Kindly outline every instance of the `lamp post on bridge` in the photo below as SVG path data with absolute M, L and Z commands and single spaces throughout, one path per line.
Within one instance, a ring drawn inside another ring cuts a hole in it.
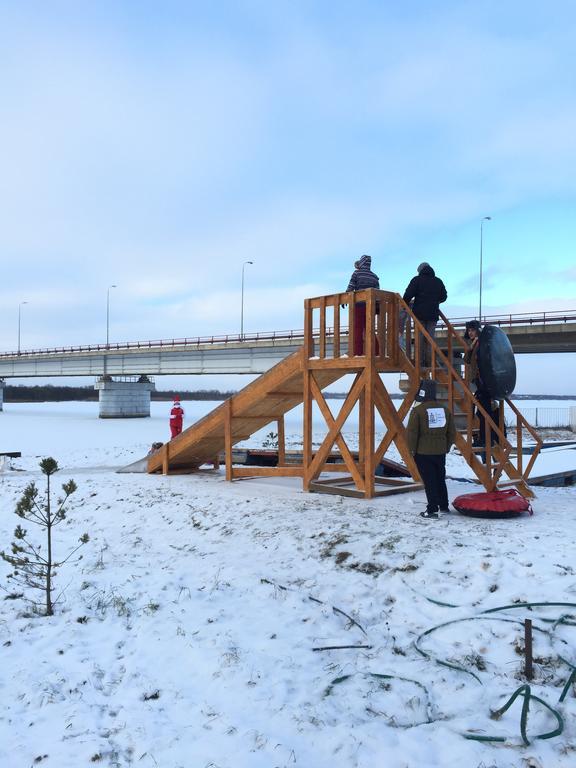
M 21 352 L 21 307 L 24 305 L 30 303 L 27 301 L 23 301 L 19 303 L 18 312 L 18 337 L 17 352 L 19 356 Z
M 110 305 L 110 289 L 118 287 L 115 285 L 110 285 L 107 290 L 107 302 L 106 325 L 106 347 L 109 348 L 109 327 Z
M 484 221 L 491 221 L 491 216 L 486 216 L 482 218 L 480 226 L 480 263 L 479 286 L 479 317 L 478 317 L 480 324 L 482 321 L 482 288 L 483 266 L 483 227 Z
M 253 265 L 253 261 L 245 261 L 242 266 L 241 296 L 241 320 L 240 337 L 242 341 L 244 337 L 244 329 L 243 331 L 244 325 L 243 321 L 244 315 L 244 271 L 247 264 Z

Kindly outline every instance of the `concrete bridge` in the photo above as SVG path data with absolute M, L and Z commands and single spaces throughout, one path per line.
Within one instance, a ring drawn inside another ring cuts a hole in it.
M 0 353 L 0 378 L 95 376 L 135 376 L 226 374 L 261 374 L 303 345 L 304 330 L 264 332 L 241 336 L 235 334 L 216 336 L 60 347 Z M 507 333 L 516 354 L 576 352 L 576 310 L 572 311 L 485 317 L 482 322 L 498 325 Z M 450 321 L 455 328 L 464 329 L 465 319 L 455 318 Z M 443 331 L 439 323 L 437 337 L 441 343 Z M 348 332 L 343 328 L 343 344 Z
M 119 389 L 126 392 L 126 401 L 134 399 L 134 394 L 144 386 L 148 392 L 153 386 L 147 378 L 165 375 L 242 374 L 262 374 L 301 346 L 304 339 L 304 330 L 295 330 L 244 335 L 233 335 L 74 346 L 0 353 L 0 379 L 16 378 L 90 376 L 98 378 L 96 388 L 100 390 L 101 406 L 108 390 L 113 390 L 112 399 L 116 401 Z M 507 333 L 516 354 L 576 352 L 576 310 L 571 311 L 483 317 L 483 322 L 498 325 Z M 450 321 L 454 327 L 464 329 L 465 318 L 455 318 Z M 132 377 L 133 381 L 114 382 L 114 377 Z M 440 324 L 436 335 L 440 342 L 444 333 Z M 347 331 L 342 329 L 342 347 L 346 345 Z M 328 340 L 331 330 L 326 328 Z

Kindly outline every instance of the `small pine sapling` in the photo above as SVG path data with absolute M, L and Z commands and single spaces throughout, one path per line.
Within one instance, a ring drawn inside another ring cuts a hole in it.
M 265 448 L 278 448 L 278 434 L 272 431 L 266 435 L 266 436 L 261 445 Z
M 11 553 L 0 552 L 0 557 L 14 567 L 14 571 L 8 577 L 13 583 L 38 590 L 44 593 L 45 610 L 44 615 L 49 616 L 53 615 L 54 602 L 52 597 L 53 589 L 53 581 L 58 569 L 68 561 L 90 539 L 87 533 L 80 537 L 78 545 L 62 560 L 55 560 L 53 550 L 53 528 L 66 519 L 65 503 L 78 488 L 72 479 L 62 485 L 64 495 L 53 504 L 51 497 L 51 477 L 60 469 L 55 459 L 49 457 L 42 460 L 39 465 L 42 472 L 46 477 L 46 495 L 42 499 L 34 482 L 28 485 L 16 506 L 15 513 L 27 522 L 36 524 L 46 532 L 46 548 L 44 552 L 41 544 L 37 545 L 28 538 L 26 531 L 19 523 L 14 532 L 15 539 L 11 546 Z M 28 597 L 37 611 L 40 603 Z

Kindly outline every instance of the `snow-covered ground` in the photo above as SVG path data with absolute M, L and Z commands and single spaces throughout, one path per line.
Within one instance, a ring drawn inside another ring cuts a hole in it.
M 228 484 L 221 474 L 167 477 L 116 473 L 116 469 L 143 456 L 153 441 L 166 439 L 169 404 L 153 403 L 150 420 L 98 420 L 96 403 L 6 405 L 0 416 L 0 451 L 21 450 L 22 458 L 6 462 L 0 476 L 0 549 L 8 550 L 18 518 L 13 512 L 25 486 L 33 479 L 44 490 L 38 460 L 51 454 L 60 463 L 59 484 L 73 478 L 78 484 L 67 521 L 56 532 L 56 550 L 65 554 L 86 530 L 91 536 L 79 564 L 62 567 L 57 584 L 63 593 L 54 618 L 30 618 L 23 600 L 0 599 L 0 764 L 3 768 L 105 766 L 147 766 L 166 768 L 452 768 L 567 768 L 576 765 L 576 701 L 574 684 L 559 702 L 576 660 L 576 488 L 538 488 L 532 517 L 494 521 L 466 518 L 454 512 L 433 523 L 418 516 L 425 503 L 423 492 L 367 501 L 303 493 L 298 480 L 255 479 Z M 535 699 L 531 699 L 525 746 L 520 733 L 521 698 L 497 721 L 490 717 L 523 682 L 523 620 L 534 620 L 535 677 L 530 690 L 563 718 L 564 732 L 547 740 L 536 737 L 555 730 L 557 718 Z M 186 403 L 186 425 L 210 407 L 207 403 Z M 475 489 L 469 483 L 449 480 L 450 498 Z M 461 458 L 449 455 L 449 474 L 463 477 Z M 0 585 L 7 586 L 8 563 L 0 562 Z M 470 740 L 470 736 L 501 736 L 502 742 Z M 298 442 L 287 425 L 288 442 Z M 533 602 L 555 605 L 522 607 Z

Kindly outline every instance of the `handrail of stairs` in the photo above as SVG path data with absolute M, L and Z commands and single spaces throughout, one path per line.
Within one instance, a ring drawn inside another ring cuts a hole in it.
M 471 387 L 469 366 L 465 366 L 464 377 L 454 367 L 455 354 L 463 355 L 468 349 L 467 343 L 441 311 L 440 318 L 446 328 L 447 336 L 446 353 L 442 350 L 402 298 L 398 296 L 399 308 L 404 310 L 406 317 L 405 337 L 406 341 L 404 353 L 408 359 L 410 376 L 420 379 L 428 377 L 434 379 L 447 390 L 447 404 L 451 414 L 458 412 L 466 416 L 466 430 L 457 432 L 456 446 L 487 491 L 495 490 L 504 472 L 523 495 L 534 496 L 528 485 L 528 477 L 543 442 L 521 413 L 508 398 L 506 402 L 516 417 L 517 449 L 514 453 L 512 444 L 508 441 L 504 428 L 503 405 L 497 422 L 475 399 Z M 474 428 L 474 409 L 483 415 L 485 427 L 484 446 L 475 446 L 473 438 Z M 535 441 L 536 447 L 525 469 L 523 465 L 522 442 L 523 428 L 527 430 Z M 426 342 L 431 346 L 430 367 L 424 368 L 421 364 L 421 346 Z M 493 436 L 497 442 L 496 446 L 491 445 Z M 480 460 L 484 455 L 485 463 Z

